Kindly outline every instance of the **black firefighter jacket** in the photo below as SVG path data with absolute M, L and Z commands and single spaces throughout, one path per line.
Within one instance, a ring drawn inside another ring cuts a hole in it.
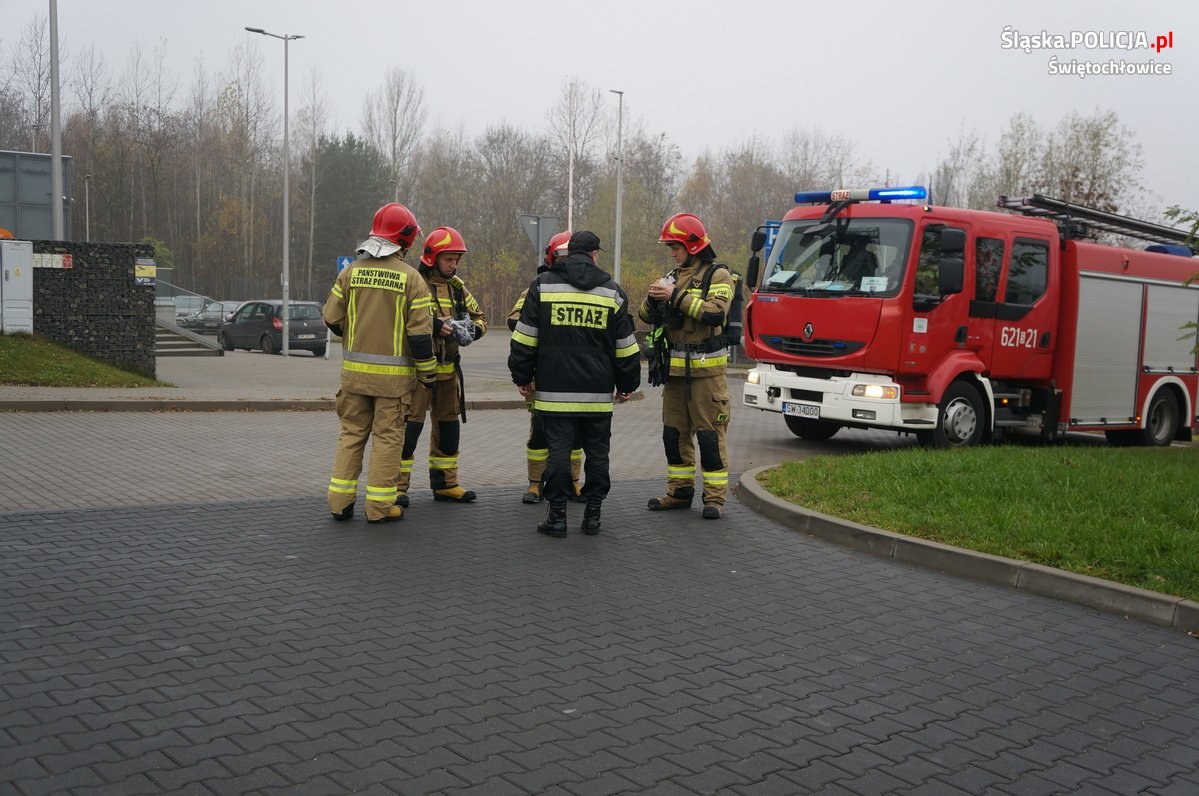
M 512 335 L 509 366 L 515 384 L 524 385 L 537 381 L 534 411 L 563 414 L 611 413 L 613 406 L 613 390 L 624 393 L 634 392 L 640 385 L 640 354 L 625 292 L 584 253 L 573 253 L 559 259 L 531 284 Z

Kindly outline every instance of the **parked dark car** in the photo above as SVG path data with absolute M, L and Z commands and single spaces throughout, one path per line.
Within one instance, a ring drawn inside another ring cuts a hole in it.
M 259 349 L 268 354 L 280 353 L 282 348 L 282 300 L 255 300 L 245 302 L 230 319 L 222 324 L 219 334 L 219 342 L 224 350 L 244 349 L 248 350 Z M 324 356 L 326 349 L 328 332 L 322 317 L 322 305 L 316 302 L 302 302 L 289 302 L 289 350 L 310 350 L 316 357 Z
M 213 301 L 207 303 L 204 307 L 188 316 L 186 326 L 192 329 L 203 332 L 218 332 L 226 318 L 231 315 L 241 306 L 241 302 L 221 301 Z

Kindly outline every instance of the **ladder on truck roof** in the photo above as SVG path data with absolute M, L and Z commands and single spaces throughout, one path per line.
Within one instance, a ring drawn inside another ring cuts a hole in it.
M 1016 211 L 1028 216 L 1040 217 L 1055 221 L 1067 238 L 1094 238 L 1097 233 L 1104 233 L 1126 236 L 1156 243 L 1171 242 L 1187 245 L 1194 253 L 1198 244 L 1190 241 L 1188 232 L 1038 194 L 1026 197 L 1014 197 L 1000 196 L 997 203 L 998 207 Z

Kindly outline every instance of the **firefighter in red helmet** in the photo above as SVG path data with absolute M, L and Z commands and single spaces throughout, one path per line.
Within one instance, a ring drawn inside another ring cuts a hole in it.
M 328 494 L 328 505 L 334 519 L 343 520 L 353 517 L 366 442 L 373 438 L 367 481 L 365 512 L 368 523 L 399 520 L 403 513 L 397 501 L 396 479 L 404 447 L 405 422 L 416 395 L 430 387 L 436 377 L 430 292 L 418 272 L 402 260 L 421 230 L 414 215 L 402 204 L 390 203 L 377 210 L 369 238 L 358 247 L 358 260 L 340 272 L 326 302 L 323 314 L 325 322 L 343 339 L 341 387 L 337 395 L 336 407 L 341 427 Z
M 667 464 L 666 496 L 649 500 L 649 510 L 689 509 L 694 499 L 697 444 L 702 478 L 703 518 L 718 519 L 726 501 L 729 463 L 726 438 L 731 408 L 726 372 L 730 351 L 723 336 L 734 291 L 733 276 L 728 268 L 715 263 L 716 256 L 703 223 L 693 214 L 679 213 L 666 220 L 658 240 L 666 245 L 676 267 L 661 279 L 652 282 L 638 313 L 641 320 L 662 328 L 669 343 L 668 375 L 663 386 L 663 440 Z
M 530 413 L 530 430 L 526 448 L 528 488 L 522 497 L 522 503 L 535 504 L 541 501 L 541 484 L 549 452 L 547 443 L 537 415 L 533 410 L 535 395 L 534 391 L 527 399 L 527 407 Z M 558 256 L 564 256 L 572 233 L 566 230 L 551 237 L 545 249 L 543 263 L 536 268 L 538 274 L 548 270 Z M 582 501 L 580 477 L 582 469 L 583 449 L 576 443 L 571 452 L 570 463 L 574 495 L 572 499 L 578 502 Z M 519 296 L 507 319 L 509 330 L 514 331 L 528 292 L 527 287 Z
M 433 310 L 433 337 L 436 360 L 436 379 L 432 391 L 418 395 L 407 423 L 403 453 L 397 484 L 399 505 L 409 506 L 408 493 L 414 461 L 414 452 L 428 414 L 432 427 L 428 455 L 429 479 L 435 501 L 468 502 L 475 500 L 477 493 L 461 488 L 458 479 L 458 462 L 460 442 L 460 418 L 465 419 L 464 384 L 460 362 L 460 349 L 485 335 L 487 327 L 485 314 L 456 271 L 461 260 L 468 250 L 461 234 L 453 227 L 443 226 L 433 230 L 425 239 L 419 270 L 431 294 Z

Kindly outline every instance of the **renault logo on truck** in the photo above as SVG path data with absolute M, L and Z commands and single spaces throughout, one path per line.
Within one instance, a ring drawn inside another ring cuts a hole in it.
M 811 322 L 805 324 L 802 331 L 804 338 L 810 341 L 814 333 L 814 328 Z

